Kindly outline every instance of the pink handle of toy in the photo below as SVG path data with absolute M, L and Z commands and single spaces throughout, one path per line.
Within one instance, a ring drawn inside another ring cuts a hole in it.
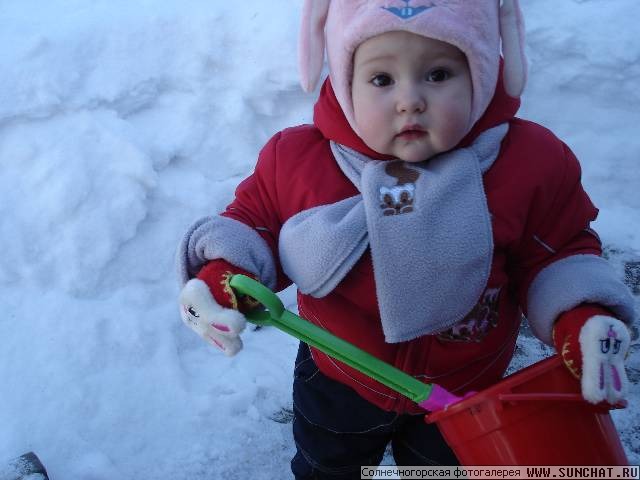
M 469 397 L 477 392 L 468 392 L 462 397 L 452 394 L 442 387 L 436 384 L 432 384 L 432 389 L 428 398 L 418 403 L 419 406 L 430 412 L 435 412 L 447 408 L 451 405 L 456 403 Z

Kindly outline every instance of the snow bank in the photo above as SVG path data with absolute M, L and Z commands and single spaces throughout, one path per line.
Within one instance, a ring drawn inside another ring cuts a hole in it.
M 11 27 L 0 34 L 3 71 L 12 73 L 0 79 L 0 156 L 2 160 L 2 251 L 7 253 L 0 262 L 0 280 L 11 283 L 20 280 L 37 282 L 40 286 L 56 286 L 72 294 L 93 295 L 136 280 L 157 281 L 167 276 L 170 263 L 167 253 L 172 249 L 180 228 L 196 215 L 219 210 L 230 197 L 236 182 L 250 170 L 259 148 L 277 126 L 308 120 L 310 101 L 297 91 L 295 65 L 295 12 L 287 2 L 248 2 L 241 8 L 212 7 L 206 2 L 97 2 L 89 8 L 85 2 L 9 2 L 1 13 Z
M 530 62 L 530 80 L 524 96 L 520 115 L 548 126 L 572 148 L 580 160 L 583 168 L 584 183 L 595 204 L 601 209 L 600 216 L 595 225 L 606 243 L 616 245 L 640 256 L 640 197 L 635 193 L 640 182 L 640 90 L 640 43 L 632 32 L 640 14 L 640 4 L 635 0 L 575 0 L 559 2 L 552 0 L 524 0 L 523 5 L 527 27 L 528 54 Z

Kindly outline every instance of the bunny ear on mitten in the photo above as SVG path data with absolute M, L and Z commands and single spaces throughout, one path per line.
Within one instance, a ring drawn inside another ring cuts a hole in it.
M 322 70 L 324 59 L 325 41 L 324 30 L 329 8 L 330 0 L 305 0 L 302 12 L 302 21 L 299 40 L 298 55 L 300 75 L 300 80 L 302 87 L 305 92 L 309 92 L 313 91 L 319 79 Z
M 502 51 L 504 59 L 504 86 L 507 94 L 517 99 L 522 94 L 527 78 L 527 63 L 524 50 L 525 46 L 525 30 L 522 12 L 518 0 L 503 0 L 500 10 L 500 30 L 502 41 Z

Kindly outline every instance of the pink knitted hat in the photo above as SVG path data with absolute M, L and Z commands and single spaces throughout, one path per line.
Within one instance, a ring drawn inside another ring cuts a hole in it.
M 524 54 L 524 25 L 518 0 L 504 0 L 501 8 L 499 0 L 304 0 L 299 48 L 299 62 L 302 88 L 308 92 L 313 90 L 318 81 L 324 61 L 325 39 L 328 59 L 330 79 L 339 103 L 349 123 L 356 133 L 350 85 L 353 66 L 353 55 L 358 45 L 371 37 L 390 31 L 406 31 L 452 44 L 465 53 L 470 67 L 473 91 L 470 128 L 483 114 L 494 95 L 499 69 L 501 40 L 504 59 L 504 82 L 507 93 L 513 97 L 519 97 L 523 90 L 527 74 L 526 60 Z

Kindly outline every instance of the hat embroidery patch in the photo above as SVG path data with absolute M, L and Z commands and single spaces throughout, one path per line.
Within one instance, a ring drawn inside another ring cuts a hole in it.
M 406 5 L 400 8 L 396 7 L 381 7 L 384 9 L 403 19 L 409 19 L 434 7 L 434 5 L 428 6 L 417 6 L 415 7 L 409 6 L 410 0 L 402 0 Z

